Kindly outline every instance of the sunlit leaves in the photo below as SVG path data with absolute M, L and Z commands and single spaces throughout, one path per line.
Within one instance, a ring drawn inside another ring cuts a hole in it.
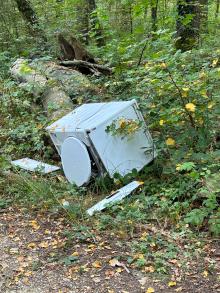
M 174 139 L 170 137 L 168 139 L 167 137 L 166 144 L 168 146 L 175 146 L 176 143 Z
M 191 103 L 187 103 L 185 106 L 186 109 L 191 112 L 195 112 L 196 108 L 195 104 Z

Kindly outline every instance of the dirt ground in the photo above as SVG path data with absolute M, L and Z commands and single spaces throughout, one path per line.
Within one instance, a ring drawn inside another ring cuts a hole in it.
M 213 241 L 213 260 L 217 265 L 215 272 L 203 272 L 199 271 L 199 263 L 193 263 L 191 272 L 179 277 L 177 282 L 168 282 L 170 277 L 163 279 L 150 273 L 144 273 L 133 268 L 125 262 L 115 262 L 118 256 L 129 256 L 129 251 L 125 243 L 120 242 L 111 237 L 107 240 L 101 236 L 98 237 L 98 243 L 89 243 L 76 241 L 75 239 L 69 240 L 63 235 L 62 231 L 68 228 L 63 217 L 57 218 L 49 216 L 38 215 L 34 216 L 12 208 L 0 212 L 0 292 L 41 293 L 65 293 L 69 292 L 76 293 L 85 293 L 89 292 L 100 293 L 144 293 L 163 292 L 167 293 L 176 292 L 202 292 L 200 293 L 220 292 L 220 245 L 216 238 Z

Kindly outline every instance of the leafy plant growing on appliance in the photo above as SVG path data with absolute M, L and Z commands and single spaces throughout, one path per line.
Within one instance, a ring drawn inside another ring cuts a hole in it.
M 123 117 L 113 121 L 110 125 L 106 127 L 106 132 L 111 134 L 113 136 L 121 136 L 123 140 L 126 137 L 130 138 L 143 127 L 143 121 L 141 121 L 134 119 L 127 119 Z

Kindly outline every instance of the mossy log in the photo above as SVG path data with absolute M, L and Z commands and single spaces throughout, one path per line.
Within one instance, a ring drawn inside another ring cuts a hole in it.
M 74 108 L 74 104 L 79 100 L 82 102 L 87 102 L 91 96 L 97 94 L 98 92 L 97 88 L 88 80 L 86 76 L 75 70 L 60 66 L 53 62 L 38 60 L 33 61 L 21 58 L 15 61 L 11 68 L 11 74 L 20 84 L 24 88 L 35 96 L 40 99 L 49 119 L 51 120 L 55 120 L 68 113 Z

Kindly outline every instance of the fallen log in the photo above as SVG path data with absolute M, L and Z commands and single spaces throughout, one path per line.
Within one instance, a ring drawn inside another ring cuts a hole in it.
M 86 76 L 75 70 L 57 65 L 55 62 L 38 60 L 32 61 L 22 58 L 20 58 L 13 64 L 10 71 L 12 75 L 20 84 L 23 88 L 32 93 L 35 97 L 40 98 L 47 115 L 50 120 L 56 120 L 68 113 L 74 108 L 74 104 L 77 104 L 78 100 L 82 102 L 88 102 L 91 96 L 98 93 L 97 88 L 88 80 Z
M 64 66 L 71 67 L 80 71 L 81 72 L 83 72 L 93 74 L 98 76 L 102 74 L 107 75 L 111 75 L 112 73 L 112 69 L 104 65 L 96 64 L 81 60 L 73 60 L 71 61 L 63 61 L 59 62 L 59 64 Z

